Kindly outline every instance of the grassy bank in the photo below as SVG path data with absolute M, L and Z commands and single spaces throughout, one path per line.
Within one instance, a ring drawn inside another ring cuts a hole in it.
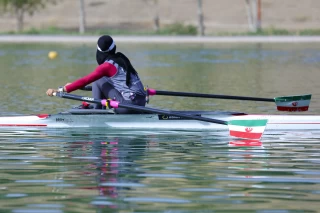
M 117 29 L 109 29 L 89 30 L 83 35 L 100 35 L 104 34 L 117 35 L 197 35 L 198 33 L 197 27 L 192 25 L 185 25 L 178 23 L 174 24 L 168 25 L 162 28 L 158 31 L 153 31 L 141 30 L 137 31 Z M 313 29 L 291 30 L 271 28 L 267 28 L 254 32 L 221 32 L 213 34 L 205 34 L 208 36 L 278 36 L 294 36 L 298 35 L 303 36 L 320 36 L 320 29 Z M 79 32 L 75 30 L 64 29 L 53 27 L 42 29 L 38 29 L 34 28 L 17 33 L 12 31 L 8 32 L 3 32 L 0 34 L 12 34 L 35 35 L 79 35 Z

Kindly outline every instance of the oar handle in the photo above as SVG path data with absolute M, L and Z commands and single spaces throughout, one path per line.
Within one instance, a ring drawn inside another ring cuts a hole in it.
M 90 97 L 79 96 L 77 95 L 61 92 L 55 92 L 57 93 L 53 93 L 53 97 L 54 96 L 62 98 L 70 99 L 80 101 L 85 101 L 91 103 L 102 104 L 102 101 L 104 104 L 106 100 L 95 99 Z
M 150 89 L 147 89 L 148 95 L 152 96 L 155 95 L 175 96 L 186 97 L 191 97 L 206 98 L 225 99 L 241 100 L 256 101 L 270 102 L 274 102 L 274 99 L 268 98 L 251 97 L 241 96 L 220 95 L 218 94 L 208 94 L 194 93 L 182 92 L 164 91 L 152 89 L 148 88 Z
M 92 86 L 86 86 L 82 88 L 80 88 L 80 90 L 87 91 L 92 91 Z

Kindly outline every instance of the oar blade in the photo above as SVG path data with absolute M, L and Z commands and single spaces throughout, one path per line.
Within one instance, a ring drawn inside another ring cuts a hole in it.
M 306 95 L 288 96 L 279 97 L 275 97 L 274 99 L 277 106 L 277 110 L 280 111 L 288 111 L 292 112 L 297 111 L 308 111 L 311 99 L 312 94 L 308 94 Z
M 246 119 L 248 120 L 230 120 L 228 123 L 229 130 L 230 136 L 239 138 L 259 140 L 262 136 L 263 134 L 268 121 L 267 119 L 250 119 L 252 120 Z

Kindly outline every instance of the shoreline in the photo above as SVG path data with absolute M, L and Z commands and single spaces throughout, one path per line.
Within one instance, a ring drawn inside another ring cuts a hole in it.
M 202 36 L 204 37 L 196 36 L 116 36 L 112 36 L 114 40 L 120 43 L 316 43 L 320 42 L 320 36 Z M 70 35 L 0 35 L 0 43 L 96 43 L 99 36 L 92 36 Z

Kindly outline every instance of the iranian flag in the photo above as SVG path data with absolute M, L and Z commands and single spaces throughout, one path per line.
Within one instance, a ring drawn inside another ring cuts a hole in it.
M 310 103 L 311 98 L 311 94 L 307 95 L 290 96 L 278 97 L 274 98 L 276 104 L 279 111 L 308 111 L 308 110 Z
M 267 119 L 256 119 L 254 120 L 232 120 L 228 122 L 229 131 L 231 136 L 239 138 L 250 139 L 260 139 L 262 136 L 268 121 Z

